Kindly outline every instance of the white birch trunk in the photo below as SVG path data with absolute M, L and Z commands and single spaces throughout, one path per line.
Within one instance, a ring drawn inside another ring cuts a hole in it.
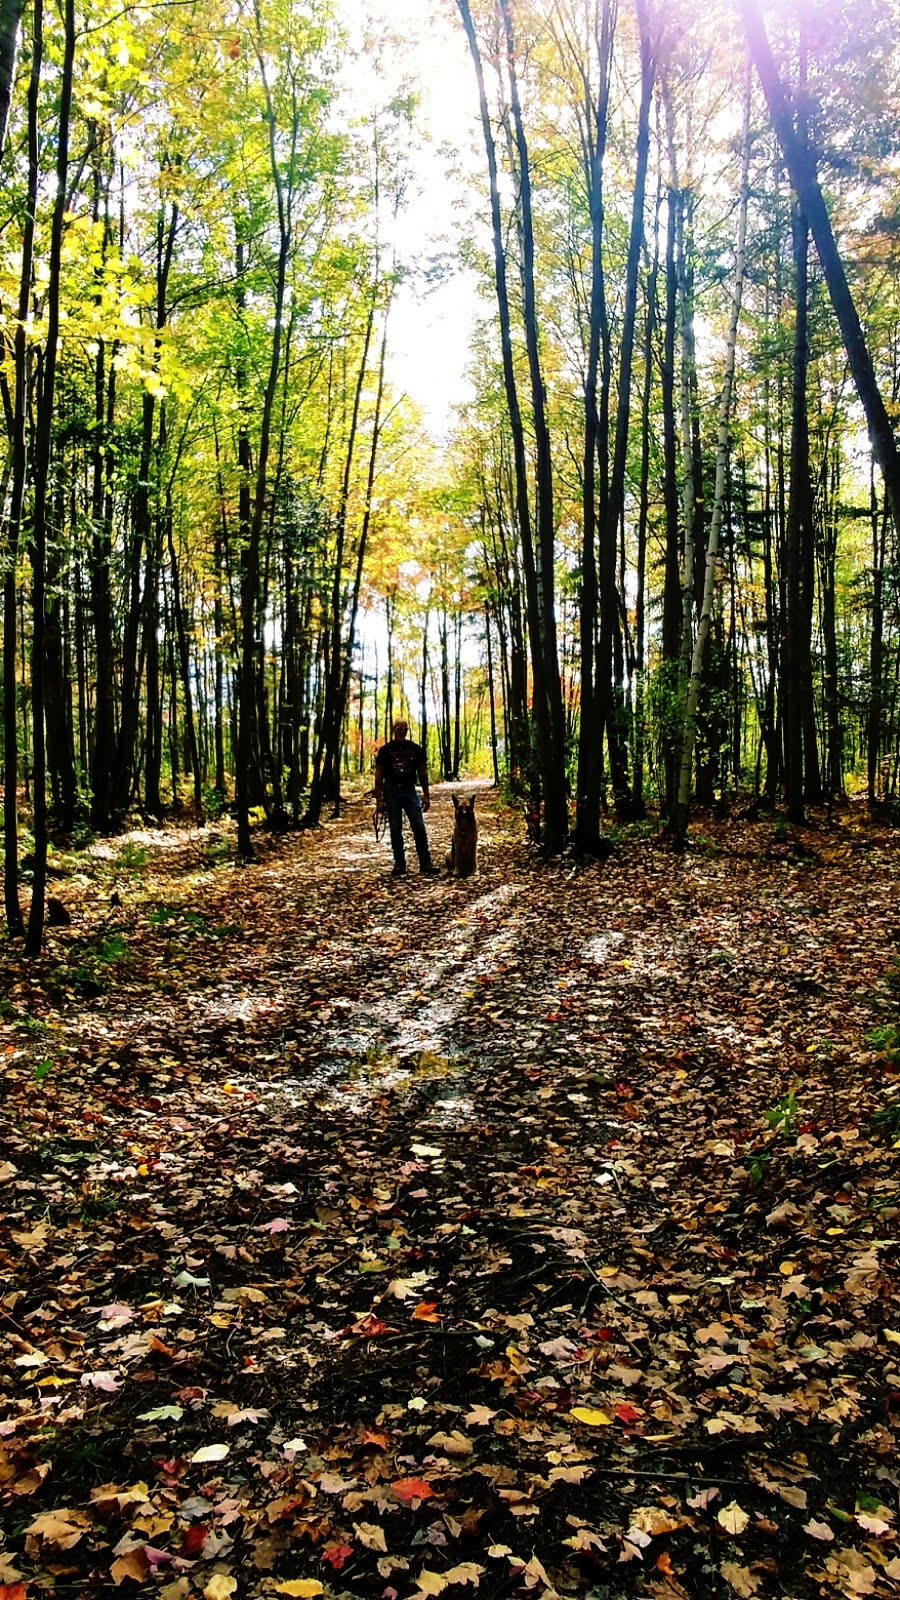
M 693 633 L 694 575 L 694 473 L 691 404 L 691 382 L 694 366 L 693 299 L 688 268 L 688 255 L 690 248 L 690 228 L 685 228 L 686 194 L 679 191 L 673 110 L 668 85 L 664 79 L 663 89 L 669 162 L 669 204 L 677 204 L 676 227 L 676 254 L 681 345 L 680 384 L 680 412 L 682 443 L 682 511 L 684 542 L 684 556 L 682 574 L 682 626 L 679 674 L 678 715 L 682 716 L 690 669 Z
M 745 267 L 749 185 L 750 130 L 750 76 L 748 67 L 745 91 L 742 140 L 742 163 L 733 296 L 726 351 L 725 370 L 719 406 L 714 497 L 708 538 L 701 613 L 692 653 L 683 716 L 679 785 L 672 830 L 676 841 L 683 840 L 687 828 L 702 669 L 711 622 L 720 533 L 724 514 L 731 406 L 736 362 L 737 337 L 741 308 Z

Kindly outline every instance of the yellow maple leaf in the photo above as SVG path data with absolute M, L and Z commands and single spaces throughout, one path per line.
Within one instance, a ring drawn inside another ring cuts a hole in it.
M 604 1411 L 596 1408 L 578 1406 L 571 1409 L 570 1415 L 577 1420 L 590 1427 L 599 1427 L 611 1425 L 612 1421 L 611 1417 Z

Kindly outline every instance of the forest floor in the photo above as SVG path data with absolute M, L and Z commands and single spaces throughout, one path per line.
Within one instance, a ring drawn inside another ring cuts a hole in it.
M 228 827 L 137 832 L 55 858 L 72 926 L 50 930 L 42 962 L 1 957 L 0 1012 L 5 1091 L 0 1114 L 0 1344 L 2 1363 L 0 1600 L 136 1592 L 166 1597 L 360 1596 L 670 1597 L 900 1595 L 900 1282 L 899 834 L 873 827 L 855 805 L 818 830 L 698 820 L 686 855 L 675 859 L 649 828 L 626 831 L 606 864 L 538 863 L 522 844 L 520 819 L 482 791 L 480 873 L 469 881 L 388 877 L 389 850 L 372 839 L 370 799 L 318 832 L 261 841 L 258 863 L 238 869 Z M 450 832 L 449 790 L 438 786 L 429 822 L 437 857 Z

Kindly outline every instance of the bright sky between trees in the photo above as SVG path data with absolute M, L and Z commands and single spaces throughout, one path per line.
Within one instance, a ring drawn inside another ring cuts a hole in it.
M 478 191 L 458 177 L 460 167 L 479 181 L 474 134 L 478 132 L 475 81 L 463 34 L 456 20 L 455 6 L 430 0 L 373 0 L 362 7 L 353 0 L 338 0 L 355 52 L 367 36 L 376 41 L 393 37 L 394 43 L 369 53 L 367 68 L 360 73 L 355 60 L 347 90 L 357 106 L 384 104 L 396 93 L 410 88 L 421 97 L 416 119 L 420 131 L 411 150 L 411 178 L 407 204 L 398 229 L 399 250 L 405 262 L 440 260 L 445 270 L 441 280 L 429 288 L 413 278 L 401 288 L 391 312 L 390 373 L 393 386 L 421 407 L 429 430 L 438 438 L 447 432 L 453 407 L 472 395 L 465 373 L 472 327 L 480 308 L 474 276 L 455 261 L 457 238 Z

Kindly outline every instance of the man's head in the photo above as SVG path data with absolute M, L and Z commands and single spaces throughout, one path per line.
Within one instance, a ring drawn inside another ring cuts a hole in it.
M 392 727 L 392 739 L 402 741 L 408 737 L 409 728 L 407 722 L 401 719 L 393 722 Z

